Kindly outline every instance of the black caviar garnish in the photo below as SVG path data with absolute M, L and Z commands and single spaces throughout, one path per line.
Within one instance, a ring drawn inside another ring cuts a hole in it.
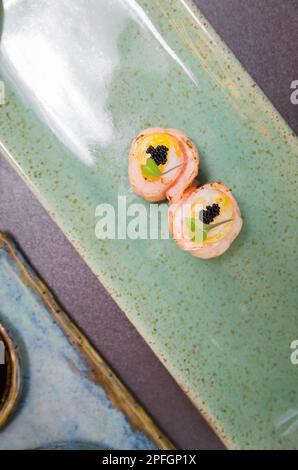
M 146 153 L 151 155 L 151 157 L 157 165 L 163 164 L 164 165 L 167 161 L 167 154 L 169 149 L 165 146 L 163 145 L 159 145 L 155 148 L 151 145 L 147 148 Z
M 220 208 L 218 204 L 214 203 L 214 204 L 206 206 L 206 210 L 201 210 L 199 216 L 200 220 L 203 221 L 204 224 L 208 225 L 212 222 L 213 222 L 215 217 L 217 217 L 220 213 Z

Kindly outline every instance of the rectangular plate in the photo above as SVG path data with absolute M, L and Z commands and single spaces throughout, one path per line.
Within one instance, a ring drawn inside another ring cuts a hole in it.
M 295 177 L 298 140 L 194 6 L 187 1 L 89 0 L 87 10 L 85 0 L 42 1 L 17 0 L 4 2 L 1 67 L 6 83 L 6 105 L 0 109 L 2 150 L 136 327 L 229 448 L 298 448 L 298 401 L 297 370 L 290 362 L 290 343 L 298 336 L 296 247 L 297 189 Z M 244 216 L 244 227 L 238 239 L 224 256 L 207 262 L 196 259 L 179 250 L 171 240 L 98 240 L 95 236 L 95 207 L 102 202 L 117 205 L 117 196 L 127 195 L 129 202 L 143 202 L 132 194 L 127 177 L 127 156 L 131 140 L 140 130 L 150 126 L 172 127 L 184 130 L 197 143 L 201 156 L 201 181 L 223 180 L 233 190 Z
M 170 443 L 138 404 L 104 361 L 57 303 L 51 293 L 26 262 L 10 240 L 0 232 L 0 322 L 4 324 L 16 346 L 21 366 L 21 395 L 13 417 L 0 432 L 0 449 L 32 449 L 37 448 L 68 449 L 152 449 L 156 446 L 167 449 L 173 448 Z

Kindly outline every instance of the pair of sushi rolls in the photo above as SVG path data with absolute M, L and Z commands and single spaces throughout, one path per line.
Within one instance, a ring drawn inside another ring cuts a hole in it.
M 237 203 L 230 190 L 221 182 L 208 183 L 198 188 L 194 181 L 199 172 L 199 155 L 195 146 L 185 134 L 180 131 L 172 129 L 150 128 L 140 133 L 133 141 L 129 156 L 129 180 L 134 192 L 150 202 L 157 202 L 168 198 L 169 204 L 169 226 L 176 244 L 183 250 L 196 257 L 206 259 L 217 257 L 225 252 L 240 232 L 242 225 L 241 213 Z

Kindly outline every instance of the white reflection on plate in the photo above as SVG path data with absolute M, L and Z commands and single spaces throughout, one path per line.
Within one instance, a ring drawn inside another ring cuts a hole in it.
M 47 0 L 40 1 L 24 0 L 4 0 L 4 28 L 1 47 L 2 51 L 1 63 L 9 74 L 34 105 L 60 140 L 86 164 L 91 165 L 94 157 L 90 151 L 90 146 L 95 143 L 105 146 L 110 142 L 113 136 L 113 120 L 106 107 L 107 87 L 119 62 L 117 40 L 122 31 L 126 16 L 124 8 L 115 0 L 104 1 L 92 0 L 61 0 L 57 1 Z M 87 6 L 89 14 L 82 15 Z M 95 13 L 90 15 L 90 11 Z

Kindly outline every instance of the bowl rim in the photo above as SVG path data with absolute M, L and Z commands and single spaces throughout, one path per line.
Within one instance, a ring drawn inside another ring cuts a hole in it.
M 0 321 L 0 340 L 3 341 L 9 358 L 9 365 L 8 363 L 9 370 L 8 374 L 6 378 L 6 385 L 4 391 L 4 396 L 3 403 L 0 402 L 0 429 L 6 424 L 9 418 L 10 418 L 16 407 L 19 396 L 20 390 L 20 364 L 18 355 L 13 341 L 5 328 Z

